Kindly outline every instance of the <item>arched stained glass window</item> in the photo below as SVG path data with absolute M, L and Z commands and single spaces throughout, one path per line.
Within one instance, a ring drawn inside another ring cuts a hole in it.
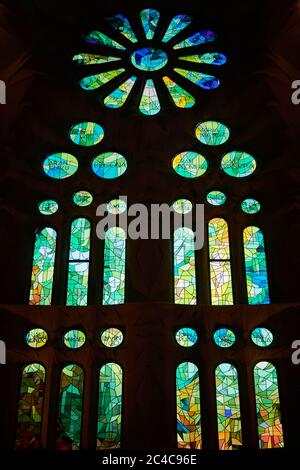
M 122 409 L 122 369 L 117 363 L 107 363 L 101 367 L 99 375 L 99 393 L 98 410 L 97 433 L 97 450 L 119 448 L 121 444 L 121 431 Z
M 283 432 L 281 418 L 280 402 L 278 384 L 277 372 L 275 366 L 268 362 L 259 362 L 254 368 L 254 380 L 256 403 L 257 423 L 258 427 L 259 445 L 261 449 L 279 448 L 284 446 Z
M 30 296 L 29 303 L 32 305 L 51 305 L 53 283 L 55 256 L 57 232 L 53 228 L 47 227 L 37 231 L 36 234 L 33 259 L 31 283 Z
M 217 367 L 215 372 L 216 388 L 217 419 L 218 425 L 218 432 L 219 450 L 235 450 L 241 448 L 242 444 L 242 434 L 241 423 L 240 404 L 238 378 L 238 374 L 236 369 L 233 365 L 226 363 L 222 363 Z
M 79 450 L 81 441 L 81 429 L 82 419 L 83 397 L 84 373 L 82 368 L 75 364 L 69 364 L 63 368 L 61 375 L 59 397 L 59 404 L 57 428 L 56 448 L 59 450 Z
M 68 282 L 67 289 L 67 299 L 66 304 L 69 306 L 87 306 L 89 269 L 90 249 L 90 222 L 84 218 L 78 218 L 73 221 L 71 227 L 70 245 L 69 254 Z
M 46 372 L 44 367 L 40 364 L 36 363 L 32 363 L 24 367 L 22 373 L 20 395 L 18 409 L 16 436 L 16 449 L 35 449 L 40 447 L 41 422 L 42 420 L 45 383 Z
M 201 449 L 202 445 L 201 422 L 200 392 L 199 373 L 197 366 L 190 362 L 184 362 L 177 367 L 176 374 L 176 387 L 177 409 L 177 442 L 179 448 L 192 449 Z
M 211 296 L 211 301 L 212 305 L 233 305 L 233 296 L 231 272 L 229 235 L 228 224 L 224 219 L 219 218 L 215 218 L 210 220 L 208 227 L 209 258 L 210 262 L 210 274 Z
M 119 227 L 113 227 L 108 229 L 105 236 L 104 259 L 103 288 L 103 305 L 112 305 L 125 303 L 125 278 L 126 256 L 126 235 L 124 230 Z
M 267 268 L 265 251 L 264 238 L 262 231 L 258 227 L 250 226 L 244 229 L 243 236 L 244 252 L 246 276 L 246 280 L 248 299 L 248 304 L 269 304 L 270 302 L 268 280 Z
M 192 230 L 186 227 L 180 227 L 174 231 L 174 288 L 175 304 L 196 304 L 197 300 L 196 287 L 195 254 L 194 234 Z

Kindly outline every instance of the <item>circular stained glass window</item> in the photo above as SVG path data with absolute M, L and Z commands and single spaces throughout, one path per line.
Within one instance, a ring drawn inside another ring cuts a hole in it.
M 93 122 L 82 122 L 75 125 L 70 129 L 69 134 L 70 139 L 77 145 L 84 146 L 92 146 L 97 144 L 103 139 L 104 135 L 104 131 L 102 127 L 98 124 Z
M 249 198 L 242 201 L 241 205 L 242 211 L 248 214 L 255 214 L 259 212 L 261 208 L 260 203 L 256 200 L 252 198 Z
M 78 349 L 82 347 L 85 343 L 86 339 L 86 337 L 83 331 L 75 329 L 72 329 L 65 333 L 64 338 L 64 343 L 67 348 L 74 349 Z
M 230 176 L 239 178 L 246 177 L 250 175 L 255 171 L 256 167 L 256 161 L 254 157 L 249 154 L 245 152 L 239 151 L 231 151 L 223 156 L 221 163 L 221 167 L 224 172 Z
M 131 61 L 134 66 L 139 69 L 148 72 L 156 71 L 162 68 L 166 65 L 168 61 L 168 57 L 166 53 L 159 49 L 145 47 L 134 52 L 131 56 Z
M 185 214 L 191 212 L 193 206 L 192 202 L 186 199 L 180 199 L 176 201 L 175 201 L 172 206 L 175 212 L 179 213 L 180 214 Z
M 48 336 L 47 332 L 43 329 L 39 328 L 36 328 L 29 330 L 26 335 L 26 344 L 32 348 L 40 348 L 46 345 L 46 344 L 48 340 Z
M 208 203 L 212 205 L 217 206 L 223 205 L 226 201 L 227 197 L 226 196 L 223 192 L 216 190 L 212 190 L 214 191 L 210 191 L 206 196 L 206 199 Z
M 201 154 L 191 151 L 186 151 L 176 155 L 173 159 L 172 164 L 173 168 L 177 174 L 186 178 L 196 178 L 203 175 L 206 171 L 208 167 L 208 164 L 206 160 Z
M 227 141 L 230 135 L 230 131 L 229 131 L 228 127 L 221 123 L 216 121 L 208 121 L 200 123 L 196 126 L 196 130 L 195 132 L 196 136 L 200 142 L 206 145 L 215 146 L 221 145 Z
M 116 215 L 118 215 L 125 212 L 127 205 L 125 201 L 121 199 L 112 199 L 107 205 L 107 209 L 109 213 Z
M 43 169 L 47 176 L 56 179 L 64 179 L 69 177 L 73 175 L 77 171 L 78 167 L 78 161 L 73 155 L 63 152 L 52 154 L 45 159 L 43 165 Z
M 39 203 L 38 208 L 39 212 L 44 215 L 52 215 L 56 213 L 58 209 L 58 204 L 55 200 L 49 199 L 50 200 L 45 200 Z
M 123 341 L 123 334 L 119 329 L 115 328 L 109 328 L 104 330 L 101 334 L 101 341 L 103 345 L 109 348 L 114 348 L 120 346 L 120 345 Z
M 213 336 L 214 341 L 216 345 L 222 348 L 227 348 L 231 347 L 235 343 L 236 339 L 235 335 L 233 331 L 227 328 L 222 328 L 215 331 L 215 332 Z
M 263 348 L 266 347 L 270 346 L 273 342 L 273 335 L 269 329 L 265 328 L 260 328 L 260 327 L 254 329 L 251 334 L 251 339 L 255 345 L 256 345 Z
M 82 191 L 84 190 L 76 192 L 73 196 L 73 202 L 77 205 L 83 207 L 87 206 L 91 204 L 93 200 L 93 198 L 92 194 L 87 191 Z
M 176 340 L 179 345 L 183 347 L 190 347 L 194 346 L 197 342 L 198 340 L 198 336 L 195 330 L 191 328 L 180 328 L 176 333 Z
M 125 158 L 121 155 L 115 152 L 106 152 L 97 156 L 92 162 L 92 169 L 94 173 L 98 176 L 102 178 L 109 179 L 113 179 L 119 177 L 126 171 L 127 167 L 127 162 Z

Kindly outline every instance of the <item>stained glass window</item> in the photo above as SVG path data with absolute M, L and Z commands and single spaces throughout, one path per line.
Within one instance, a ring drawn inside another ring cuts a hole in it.
M 122 155 L 115 152 L 106 152 L 101 154 L 94 158 L 92 162 L 92 169 L 95 174 L 99 177 L 106 179 L 112 179 L 120 177 L 126 171 L 127 167 L 127 163 L 126 159 Z
M 29 330 L 27 334 L 26 335 L 26 342 L 29 347 L 34 348 L 40 348 L 46 345 L 46 344 L 48 340 L 48 336 L 47 332 L 43 329 L 39 328 L 35 328 L 30 330 Z
M 250 175 L 255 171 L 256 167 L 256 161 L 253 156 L 245 152 L 239 151 L 231 151 L 223 156 L 221 163 L 221 167 L 224 172 L 230 176 L 239 178 L 246 177 Z
M 102 127 L 98 124 L 90 121 L 85 121 L 87 122 L 82 122 L 75 125 L 70 129 L 69 134 L 70 139 L 77 145 L 84 146 L 93 146 L 99 143 L 104 137 L 104 131 Z
M 121 432 L 122 410 L 122 369 L 117 363 L 107 363 L 101 367 L 99 375 L 99 395 L 98 410 L 97 433 L 97 450 L 119 448 L 121 444 Z
M 123 341 L 123 333 L 117 328 L 109 328 L 104 330 L 101 334 L 101 343 L 105 346 L 109 348 L 114 348 L 119 346 Z
M 104 99 L 104 103 L 106 107 L 113 108 L 118 108 L 122 107 L 125 103 L 138 77 L 132 76 L 117 87 L 115 90 Z
M 190 362 L 184 362 L 177 367 L 176 374 L 176 386 L 177 408 L 177 442 L 179 448 L 192 449 L 201 449 L 202 445 L 201 422 L 200 394 L 199 373 L 197 366 Z
M 49 227 L 37 231 L 36 234 L 33 259 L 31 283 L 30 296 L 29 303 L 32 305 L 51 305 L 53 283 L 55 258 L 56 240 L 57 235 L 55 230 Z
M 246 228 L 243 233 L 244 251 L 247 290 L 248 296 L 248 304 L 270 304 L 267 269 L 263 232 L 257 227 L 251 226 Z
M 216 121 L 206 121 L 198 124 L 196 127 L 195 135 L 200 142 L 206 145 L 212 146 L 216 146 L 220 145 L 224 143 L 229 139 L 230 133 L 228 127 L 221 123 Z
M 216 34 L 213 32 L 208 30 L 204 30 L 194 34 L 186 39 L 182 41 L 174 46 L 174 49 L 180 49 L 193 46 L 197 46 L 205 43 L 214 41 L 216 38 Z
M 162 40 L 162 42 L 166 43 L 168 42 L 180 32 L 184 29 L 190 24 L 192 20 L 190 16 L 181 14 L 174 17 L 173 17 L 164 36 Z
M 80 86 L 85 90 L 93 90 L 98 88 L 102 86 L 117 77 L 124 72 L 125 72 L 125 68 L 120 68 L 112 71 L 108 71 L 84 77 L 80 82 Z
M 40 364 L 36 363 L 32 363 L 24 367 L 22 373 L 20 393 L 18 408 L 16 435 L 16 449 L 36 449 L 41 447 L 40 440 L 42 416 L 43 414 L 43 404 L 46 372 L 44 367 Z
M 186 214 L 192 211 L 193 206 L 192 202 L 186 199 L 178 199 L 178 200 L 174 202 L 172 206 L 175 212 L 179 213 L 180 214 Z
M 85 207 L 90 205 L 93 201 L 93 197 L 92 194 L 87 191 L 82 190 L 73 194 L 73 202 L 77 205 L 81 207 Z
M 157 26 L 159 20 L 160 14 L 157 10 L 151 9 L 145 9 L 140 12 L 140 15 L 145 34 L 146 38 L 146 39 L 150 40 L 154 37 Z
M 43 165 L 43 169 L 46 175 L 52 178 L 57 179 L 64 179 L 72 176 L 77 171 L 78 167 L 78 161 L 73 155 L 63 152 L 52 154 L 45 159 Z
M 84 218 L 78 218 L 73 221 L 71 227 L 69 259 L 67 294 L 66 304 L 69 306 L 86 306 L 87 304 L 89 268 L 90 250 L 90 233 L 91 229 L 90 222 Z
M 98 31 L 92 31 L 84 36 L 85 41 L 89 43 L 96 44 L 122 50 L 123 50 L 127 49 L 114 40 L 105 35 L 105 34 Z
M 175 337 L 178 344 L 183 347 L 190 347 L 194 346 L 197 342 L 198 341 L 198 337 L 197 333 L 194 329 L 185 327 L 178 330 Z
M 82 420 L 83 398 L 84 373 L 81 367 L 75 364 L 69 364 L 63 368 L 61 375 L 59 397 L 59 406 L 57 428 L 57 433 L 56 446 L 57 450 L 79 450 L 81 441 L 81 428 Z
M 183 108 L 189 108 L 195 105 L 195 101 L 194 97 L 175 82 L 168 77 L 164 75 L 163 80 L 174 103 L 176 107 Z
M 213 89 L 217 88 L 220 84 L 220 81 L 214 76 L 213 76 L 199 72 L 189 70 L 185 70 L 180 68 L 174 68 L 175 73 L 176 72 L 188 80 L 200 87 L 204 89 Z
M 107 20 L 111 25 L 112 27 L 118 31 L 123 35 L 130 41 L 135 44 L 137 41 L 136 37 L 133 31 L 129 21 L 123 14 L 117 14 L 112 17 L 108 18 Z
M 156 89 L 154 83 L 152 79 L 151 79 L 146 80 L 146 81 L 144 89 L 142 95 L 139 107 L 140 112 L 146 115 L 154 115 L 160 112 L 160 108 L 161 109 L 159 100 Z
M 125 212 L 127 208 L 127 205 L 125 201 L 121 199 L 112 199 L 107 205 L 107 209 L 109 213 L 113 214 L 118 215 Z
M 83 331 L 75 329 L 71 329 L 73 330 L 70 330 L 64 334 L 64 344 L 67 348 L 72 349 L 78 349 L 82 347 L 85 343 L 86 339 L 86 337 Z
M 164 51 L 150 47 L 145 47 L 134 52 L 131 56 L 131 62 L 137 69 L 142 70 L 147 72 L 151 72 L 162 69 L 167 63 L 168 61 L 168 56 Z
M 270 346 L 273 342 L 273 335 L 271 331 L 266 328 L 262 327 L 258 327 L 253 330 L 251 334 L 251 339 L 255 345 L 259 346 L 260 347 L 266 347 Z
M 181 176 L 187 178 L 196 178 L 201 176 L 207 171 L 208 165 L 207 160 L 200 154 L 196 152 L 192 151 L 185 151 L 175 156 L 172 161 L 172 165 L 175 172 Z
M 216 398 L 217 410 L 218 432 L 219 450 L 235 450 L 240 449 L 243 443 L 242 438 L 241 418 L 238 377 L 237 369 L 232 365 L 227 363 L 223 363 L 218 366 L 215 373 L 216 385 Z
M 259 445 L 260 449 L 267 449 L 284 447 L 283 431 L 282 427 L 277 372 L 275 366 L 268 362 L 259 362 L 254 368 L 254 381 L 256 401 L 256 408 L 258 429 Z
M 206 199 L 208 203 L 212 205 L 217 206 L 223 205 L 226 201 L 227 199 L 226 195 L 222 192 L 217 190 L 212 190 L 206 195 Z
M 257 200 L 252 198 L 249 198 L 242 201 L 241 206 L 242 210 L 247 214 L 255 214 L 259 212 L 261 208 L 260 204 Z
M 179 57 L 180 60 L 184 60 L 190 62 L 201 64 L 215 65 L 219 66 L 225 64 L 227 60 L 226 56 L 224 54 L 212 52 L 210 53 L 199 54 L 183 56 Z
M 113 227 L 108 229 L 105 236 L 104 259 L 103 290 L 103 305 L 112 305 L 125 303 L 125 278 L 126 256 L 126 235 L 124 230 L 119 227 Z
M 58 203 L 54 200 L 48 199 L 50 200 L 46 200 L 39 203 L 38 208 L 39 212 L 44 215 L 52 215 L 56 213 L 58 209 Z
M 208 235 L 209 251 L 210 267 L 211 301 L 212 305 L 233 305 L 233 296 L 231 272 L 229 235 L 228 224 L 224 219 L 218 218 L 210 219 L 208 226 Z
M 120 58 L 111 56 L 93 54 L 85 53 L 81 53 L 76 55 L 74 55 L 72 60 L 76 62 L 80 65 L 89 65 L 104 64 L 112 62 L 121 60 Z
M 194 235 L 193 231 L 185 226 L 174 230 L 174 295 L 176 304 L 189 304 L 191 305 L 196 304 L 197 299 L 196 288 L 195 254 Z
M 233 346 L 236 341 L 236 339 L 235 335 L 233 331 L 227 328 L 221 328 L 214 332 L 213 338 L 216 345 L 222 348 L 228 348 Z

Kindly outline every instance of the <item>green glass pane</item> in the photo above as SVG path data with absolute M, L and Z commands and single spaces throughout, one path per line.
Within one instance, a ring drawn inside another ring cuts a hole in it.
M 102 127 L 98 124 L 93 122 L 88 121 L 86 122 L 82 122 L 77 124 L 73 126 L 69 132 L 69 136 L 72 141 L 77 145 L 84 146 L 92 146 L 98 144 L 104 137 L 104 131 Z
M 184 60 L 190 62 L 201 64 L 215 65 L 220 66 L 226 63 L 227 59 L 226 56 L 220 53 L 216 53 L 212 52 L 213 53 L 206 53 L 202 54 L 190 55 L 179 57 L 179 60 Z
M 125 201 L 121 199 L 112 199 L 107 205 L 107 209 L 109 213 L 117 215 L 124 213 L 127 208 L 127 205 Z
M 270 330 L 266 328 L 262 328 L 258 327 L 253 330 L 251 334 L 251 339 L 255 345 L 256 345 L 263 348 L 266 347 L 270 346 L 273 342 L 273 335 Z
M 48 199 L 50 200 L 45 200 L 39 203 L 38 208 L 39 212 L 44 215 L 52 215 L 57 212 L 58 208 L 59 207 L 57 202 L 54 200 Z
M 248 304 L 269 304 L 270 302 L 268 280 L 267 267 L 264 243 L 264 237 L 262 232 L 258 227 L 250 226 L 245 229 L 243 234 L 245 267 L 248 298 Z
M 122 50 L 126 50 L 126 48 L 114 40 L 105 35 L 105 34 L 98 31 L 92 31 L 84 36 L 85 41 L 89 43 L 101 45 L 113 48 Z
M 227 328 L 220 328 L 222 329 L 218 329 L 214 334 L 213 337 L 215 344 L 221 348 L 228 348 L 233 346 L 236 341 L 236 339 L 235 335 L 233 331 Z
M 97 433 L 97 450 L 112 449 L 121 447 L 121 434 L 122 412 L 122 369 L 118 364 L 112 363 L 107 363 L 101 367 L 99 377 L 99 393 L 98 410 Z
M 216 34 L 213 32 L 208 30 L 204 30 L 194 34 L 188 38 L 182 41 L 174 46 L 174 49 L 180 49 L 188 47 L 197 46 L 205 43 L 214 41 L 216 38 Z
M 104 259 L 103 288 L 103 305 L 108 305 L 123 304 L 125 300 L 125 273 L 126 251 L 126 236 L 124 230 L 118 227 L 113 227 L 107 230 L 105 238 Z
M 180 68 L 176 68 L 173 70 L 188 80 L 200 87 L 204 89 L 213 89 L 217 88 L 220 84 L 219 80 L 216 77 L 199 72 L 186 70 Z
M 131 26 L 129 21 L 123 14 L 119 13 L 109 18 L 107 18 L 107 20 L 115 30 L 116 30 L 123 35 L 130 41 L 133 43 L 137 43 L 137 39 Z
M 73 175 L 77 171 L 78 167 L 78 162 L 76 158 L 72 155 L 64 152 L 60 152 L 54 154 L 48 155 L 43 164 L 43 169 L 47 176 L 56 179 L 64 179 L 69 177 Z
M 195 105 L 195 100 L 193 96 L 187 92 L 181 87 L 176 83 L 168 77 L 164 76 L 163 80 L 174 103 L 177 107 L 184 108 L 189 108 Z
M 143 71 L 150 72 L 158 70 L 162 68 L 167 64 L 168 60 L 168 56 L 164 51 L 150 47 L 145 47 L 134 52 L 131 56 L 131 61 L 134 66 L 138 69 Z
M 103 331 L 101 335 L 101 341 L 103 345 L 109 348 L 114 348 L 120 346 L 120 345 L 123 341 L 123 334 L 119 329 L 115 328 L 108 328 Z
M 177 442 L 178 448 L 187 449 L 202 449 L 201 418 L 200 395 L 199 372 L 197 366 L 190 362 L 184 362 L 177 367 L 176 374 L 176 391 L 177 413 Z
M 200 154 L 196 152 L 192 151 L 185 151 L 175 156 L 172 161 L 172 166 L 176 173 L 183 177 L 188 178 L 196 178 L 202 176 L 206 171 L 208 167 L 207 159 Z
M 40 348 L 46 345 L 46 344 L 48 340 L 48 335 L 46 331 L 40 328 L 36 328 L 29 330 L 27 334 L 26 335 L 26 344 L 32 348 Z
M 179 213 L 180 214 L 184 214 L 188 213 L 192 210 L 193 206 L 192 202 L 186 199 L 180 199 L 176 201 L 175 201 L 172 206 L 175 212 Z
M 40 438 L 41 432 L 41 425 L 43 413 L 43 403 L 45 388 L 45 380 L 46 374 L 45 369 L 41 364 L 33 363 L 24 367 L 22 372 L 18 410 L 16 432 L 16 449 L 24 449 L 31 450 L 41 448 Z
M 134 75 L 127 80 L 120 85 L 120 86 L 104 99 L 104 103 L 106 107 L 113 108 L 118 108 L 122 107 L 125 103 L 128 97 L 137 78 Z
M 77 205 L 83 207 L 88 206 L 93 202 L 93 198 L 92 194 L 87 191 L 82 191 L 84 190 L 76 192 L 73 196 L 73 202 Z
M 95 174 L 100 177 L 106 179 L 112 179 L 120 177 L 126 171 L 127 167 L 127 162 L 125 158 L 121 155 L 115 152 L 106 152 L 101 154 L 94 158 L 92 162 L 92 169 Z
M 194 234 L 191 229 L 184 227 L 183 228 L 179 228 L 174 231 L 174 290 L 175 304 L 181 304 L 192 305 L 196 304 L 197 299 L 196 294 L 196 283 L 195 260 L 195 255 Z
M 227 126 L 219 122 L 215 121 L 206 121 L 200 123 L 196 126 L 196 130 L 195 132 L 196 136 L 200 142 L 206 145 L 215 146 L 220 145 L 226 142 L 230 136 L 230 132 Z
M 80 85 L 83 89 L 88 90 L 93 90 L 98 88 L 112 80 L 124 72 L 125 70 L 124 68 L 120 68 L 112 71 L 108 71 L 97 74 L 92 75 L 85 77 L 80 81 Z
M 198 336 L 195 330 L 191 328 L 180 328 L 176 333 L 176 340 L 179 345 L 183 347 L 190 347 L 194 346 L 197 342 L 198 340 Z
M 90 245 L 90 222 L 86 219 L 80 218 L 73 221 L 71 227 L 70 247 L 69 254 L 68 282 L 67 287 L 67 296 L 66 305 L 71 306 L 87 306 L 88 287 L 89 269 Z
M 217 190 L 213 190 L 208 193 L 206 197 L 208 203 L 212 205 L 217 206 L 223 205 L 226 201 L 227 197 L 226 196 L 223 192 Z
M 224 155 L 221 162 L 221 167 L 224 172 L 230 176 L 239 178 L 242 177 L 246 177 L 250 175 L 255 171 L 256 167 L 256 162 L 253 156 L 245 152 L 239 151 L 233 151 Z
M 258 429 L 259 445 L 260 449 L 284 448 L 284 443 L 283 430 L 282 425 L 277 373 L 276 369 L 270 362 L 259 362 L 254 368 L 254 378 L 256 405 L 257 423 Z
M 62 370 L 60 383 L 58 417 L 57 426 L 56 449 L 59 450 L 79 450 L 81 441 L 81 431 L 83 408 L 83 394 L 84 374 L 82 368 L 75 364 L 69 364 Z
M 81 54 L 74 55 L 72 60 L 76 62 L 77 62 L 78 65 L 87 65 L 104 64 L 112 62 L 121 60 L 120 58 L 109 56 L 104 55 L 100 55 L 85 53 L 79 53 Z
M 82 347 L 85 343 L 86 339 L 84 332 L 80 330 L 72 329 L 65 333 L 64 338 L 64 344 L 67 348 L 74 349 L 78 349 Z
M 146 115 L 154 115 L 160 112 L 161 107 L 154 83 L 153 80 L 149 79 L 146 82 L 143 92 L 139 107 L 140 112 Z
M 145 33 L 146 39 L 150 40 L 154 37 L 157 25 L 159 20 L 160 14 L 157 10 L 151 9 L 145 9 L 140 12 L 140 15 L 143 28 Z
M 56 243 L 56 231 L 53 229 L 48 227 L 37 232 L 35 242 L 33 259 L 31 283 L 30 296 L 29 304 L 33 305 L 50 305 L 51 303 L 53 283 L 54 270 Z
M 190 24 L 192 20 L 190 16 L 181 14 L 173 17 L 164 36 L 162 40 L 162 42 L 166 43 L 169 41 Z
M 259 212 L 261 208 L 260 204 L 257 200 L 252 198 L 249 198 L 242 201 L 241 206 L 242 210 L 247 214 L 255 214 Z
M 238 374 L 236 369 L 232 364 L 224 363 L 218 366 L 215 373 L 216 389 L 217 418 L 218 424 L 218 434 L 219 450 L 240 450 L 243 444 L 241 423 L 240 400 L 239 393 Z

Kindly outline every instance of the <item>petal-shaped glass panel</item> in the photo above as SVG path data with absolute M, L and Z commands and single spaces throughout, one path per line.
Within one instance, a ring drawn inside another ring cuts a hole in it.
M 205 43 L 214 41 L 216 38 L 216 34 L 212 31 L 208 30 L 204 30 L 199 32 L 198 32 L 186 39 L 182 41 L 174 46 L 174 49 L 180 49 L 188 47 L 197 46 Z
M 195 101 L 194 97 L 175 82 L 168 77 L 164 76 L 163 80 L 174 103 L 177 107 L 184 108 L 189 108 L 195 105 Z
M 185 327 L 178 330 L 175 337 L 178 344 L 183 347 L 190 347 L 194 346 L 197 342 L 198 340 L 198 336 L 195 330 L 194 329 Z
M 84 40 L 89 43 L 96 44 L 113 48 L 122 50 L 126 50 L 126 48 L 114 40 L 105 35 L 105 34 L 98 31 L 92 31 L 84 36 Z
M 72 59 L 73 61 L 77 62 L 78 65 L 88 65 L 103 64 L 121 60 L 120 58 L 111 56 L 99 55 L 87 53 L 79 53 L 81 54 L 74 55 Z
M 82 347 L 85 343 L 86 339 L 85 333 L 83 331 L 75 329 L 71 329 L 73 330 L 70 330 L 64 334 L 64 344 L 67 348 L 72 349 L 78 349 Z
M 134 75 L 127 80 L 120 85 L 120 86 L 104 99 L 104 103 L 106 107 L 113 108 L 118 108 L 122 107 L 125 103 L 128 97 L 137 78 Z
M 193 206 L 192 202 L 186 199 L 178 199 L 178 200 L 174 202 L 172 206 L 175 212 L 179 213 L 180 214 L 184 214 L 188 213 L 192 210 Z
M 259 212 L 261 208 L 260 203 L 255 199 L 251 198 L 248 198 L 243 201 L 242 200 L 241 206 L 242 210 L 247 214 L 255 214 Z
M 125 68 L 120 68 L 112 71 L 108 71 L 93 75 L 85 77 L 80 81 L 80 85 L 83 89 L 88 90 L 93 90 L 98 88 L 112 80 L 118 76 L 122 73 L 125 72 Z
M 150 40 L 154 37 L 157 26 L 159 20 L 160 14 L 157 10 L 153 9 L 145 9 L 140 12 L 140 15 L 143 27 L 145 33 L 146 39 Z
M 166 43 L 169 41 L 190 24 L 192 20 L 190 16 L 181 14 L 174 17 L 173 17 L 164 36 L 162 40 L 162 42 Z
M 273 342 L 273 335 L 269 329 L 262 327 L 258 327 L 253 330 L 251 334 L 251 339 L 255 345 L 256 345 L 263 348 L 266 347 L 270 346 Z
M 107 20 L 111 25 L 112 27 L 123 35 L 130 41 L 133 43 L 137 43 L 137 39 L 131 26 L 129 21 L 123 14 L 119 13 L 109 18 L 107 18 Z
M 112 199 L 107 205 L 107 209 L 109 213 L 113 214 L 118 215 L 125 212 L 127 205 L 125 201 L 121 199 Z
M 159 100 L 153 80 L 149 79 L 146 82 L 143 92 L 139 107 L 140 112 L 148 116 L 157 114 L 159 113 L 161 108 Z
M 226 56 L 220 53 L 203 53 L 205 54 L 191 55 L 190 55 L 179 57 L 179 60 L 184 60 L 190 62 L 201 64 L 215 65 L 220 66 L 226 63 Z
M 220 83 L 218 79 L 216 77 L 199 72 L 194 71 L 190 71 L 178 68 L 175 68 L 174 71 L 178 73 L 185 78 L 189 80 L 193 83 L 204 89 L 214 89 L 218 87 Z
M 204 156 L 196 152 L 192 151 L 186 151 L 182 152 L 174 157 L 172 163 L 173 168 L 177 174 L 186 178 L 196 178 L 202 176 L 206 171 L 208 167 L 208 163 Z

